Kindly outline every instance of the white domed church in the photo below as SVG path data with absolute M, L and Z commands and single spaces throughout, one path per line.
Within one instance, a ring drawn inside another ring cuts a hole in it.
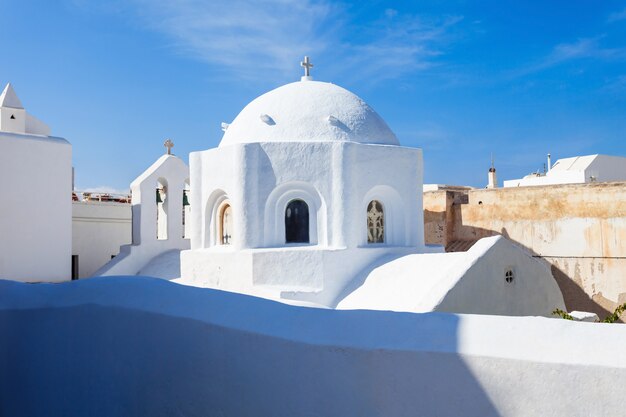
M 249 103 L 227 128 L 219 147 L 190 155 L 191 205 L 200 209 L 193 211 L 193 231 L 191 237 L 191 250 L 182 254 L 182 277 L 231 290 L 248 292 L 255 288 L 271 291 L 300 293 L 324 304 L 332 302 L 342 287 L 368 265 L 384 256 L 424 252 L 421 200 L 422 155 L 419 149 L 401 147 L 395 135 L 373 109 L 357 96 L 338 86 L 305 78 L 301 81 L 285 85 L 265 94 Z
M 403 146 L 382 118 L 358 96 L 334 84 L 312 80 L 305 60 L 306 74 L 300 81 L 281 86 L 251 101 L 230 124 L 223 124 L 224 134 L 218 148 L 191 153 L 189 159 L 190 249 L 180 251 L 180 283 L 249 294 L 291 303 L 323 306 L 329 308 L 356 308 L 419 312 L 435 310 L 470 313 L 523 315 L 528 314 L 549 315 L 554 308 L 564 308 L 563 298 L 548 268 L 525 251 L 501 237 L 483 239 L 466 253 L 442 253 L 442 247 L 429 247 L 424 244 L 422 193 L 422 150 Z

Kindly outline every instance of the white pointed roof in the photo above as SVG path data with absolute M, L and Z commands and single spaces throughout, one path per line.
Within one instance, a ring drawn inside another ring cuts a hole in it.
M 8 107 L 12 108 L 23 109 L 22 104 L 15 92 L 11 84 L 8 83 L 0 96 L 0 107 Z
M 307 80 L 282 86 L 258 97 L 247 105 L 227 128 L 223 136 L 220 146 L 230 145 L 238 143 L 302 141 L 346 141 L 362 143 L 399 145 L 398 139 L 385 122 L 372 108 L 359 97 L 345 89 L 330 83 Z

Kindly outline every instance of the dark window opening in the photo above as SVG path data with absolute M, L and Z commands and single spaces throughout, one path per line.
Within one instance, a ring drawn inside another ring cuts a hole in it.
M 14 115 L 12 115 L 11 114 L 10 119 L 15 120 L 16 119 Z
M 310 243 L 309 232 L 309 209 L 307 204 L 303 200 L 297 199 L 291 201 L 287 206 L 285 213 L 285 225 L 286 243 Z
M 72 255 L 71 258 L 71 280 L 75 280 L 79 279 L 79 256 L 77 255 Z

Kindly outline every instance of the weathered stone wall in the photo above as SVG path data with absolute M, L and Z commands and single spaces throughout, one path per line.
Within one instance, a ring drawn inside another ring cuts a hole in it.
M 425 193 L 424 199 L 426 243 L 446 245 L 449 250 L 463 242 L 471 242 L 483 237 L 501 234 L 525 247 L 551 264 L 553 274 L 560 286 L 569 310 L 583 310 L 597 312 L 602 318 L 620 303 L 626 302 L 626 183 L 610 183 L 580 184 L 459 191 L 440 190 Z

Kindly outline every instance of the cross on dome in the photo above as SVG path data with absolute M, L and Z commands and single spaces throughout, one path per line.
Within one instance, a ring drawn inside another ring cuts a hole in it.
M 304 56 L 304 60 L 300 63 L 301 67 L 303 67 L 305 71 L 305 75 L 302 78 L 302 80 L 312 80 L 312 78 L 310 75 L 310 69 L 314 66 L 310 61 L 309 57 L 308 56 Z
M 167 149 L 167 155 L 171 155 L 171 148 L 174 147 L 174 143 L 169 139 L 167 139 L 164 143 L 164 145 Z

